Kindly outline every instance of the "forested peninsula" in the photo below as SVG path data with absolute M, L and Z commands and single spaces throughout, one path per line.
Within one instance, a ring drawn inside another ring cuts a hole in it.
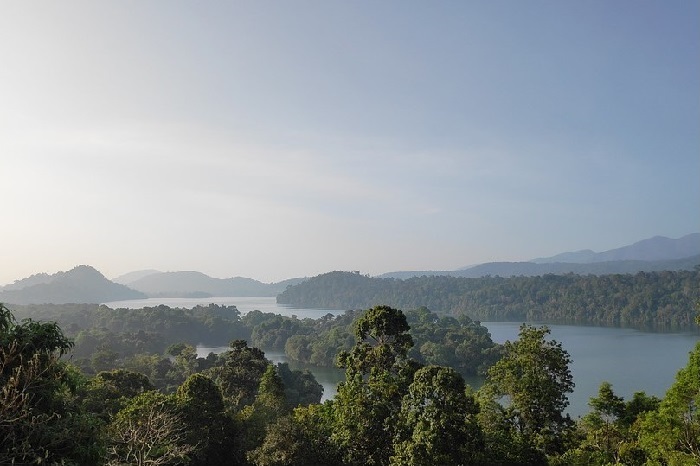
M 424 276 L 404 280 L 389 278 L 374 278 L 355 272 L 332 272 L 320 275 L 290 288 L 277 296 L 277 302 L 298 307 L 336 309 L 364 309 L 382 302 L 403 309 L 414 309 L 424 306 L 439 314 L 464 315 L 479 321 L 525 321 L 664 329 L 688 329 L 694 326 L 695 304 L 700 298 L 700 270 L 688 271 L 640 272 L 636 274 L 592 275 L 556 275 L 504 277 L 463 278 L 444 276 Z

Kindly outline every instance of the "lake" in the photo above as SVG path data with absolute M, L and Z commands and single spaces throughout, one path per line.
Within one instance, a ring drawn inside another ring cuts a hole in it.
M 230 306 L 234 304 L 242 314 L 255 310 L 267 313 L 274 313 L 289 316 L 295 315 L 301 319 L 308 318 L 317 319 L 329 313 L 336 315 L 342 315 L 346 310 L 306 309 L 301 309 L 277 303 L 275 297 L 211 297 L 207 298 L 153 298 L 117 301 L 101 303 L 115 309 L 120 308 L 137 309 L 145 307 L 154 307 L 162 304 L 174 308 L 186 308 L 190 309 L 198 305 L 214 304 Z
M 570 405 L 567 411 L 574 417 L 582 415 L 589 411 L 587 404 L 590 397 L 597 395 L 599 384 L 606 380 L 612 384 L 615 393 L 629 400 L 635 391 L 644 391 L 648 394 L 662 397 L 674 380 L 676 372 L 687 364 L 688 354 L 700 339 L 700 335 L 693 333 L 660 333 L 644 332 L 632 329 L 547 324 L 551 330 L 550 338 L 561 342 L 573 359 L 571 369 L 576 387 L 574 393 L 569 397 Z M 191 308 L 199 304 L 206 305 L 210 303 L 225 305 L 234 305 L 244 314 L 254 309 L 285 315 L 295 315 L 300 318 L 319 318 L 328 313 L 335 315 L 343 314 L 345 310 L 327 310 L 299 309 L 277 304 L 275 298 L 237 297 L 219 298 L 155 298 L 104 303 L 113 308 L 139 308 L 163 304 L 173 307 Z M 517 339 L 520 322 L 482 322 L 490 331 L 493 340 L 499 343 Z M 318 380 L 324 387 L 324 399 L 334 396 L 337 384 L 342 378 L 342 371 L 331 368 L 310 368 Z M 286 358 L 284 354 L 265 353 L 274 362 L 285 362 Z M 204 355 L 211 351 L 220 352 L 227 348 L 210 348 L 202 346 L 197 350 Z M 479 385 L 481 381 L 477 378 L 467 381 L 474 386 Z
M 644 391 L 649 395 L 663 396 L 674 380 L 678 370 L 687 364 L 689 353 L 700 339 L 700 335 L 693 333 L 654 333 L 622 328 L 612 328 L 547 324 L 551 331 L 549 338 L 557 340 L 570 355 L 573 361 L 570 367 L 576 387 L 574 393 L 569 397 L 570 405 L 568 411 L 573 417 L 586 414 L 590 410 L 587 404 L 590 397 L 596 396 L 601 382 L 606 381 L 611 383 L 616 394 L 629 400 L 636 391 Z M 510 322 L 484 322 L 483 325 L 488 328 L 494 341 L 500 343 L 517 339 L 520 323 Z

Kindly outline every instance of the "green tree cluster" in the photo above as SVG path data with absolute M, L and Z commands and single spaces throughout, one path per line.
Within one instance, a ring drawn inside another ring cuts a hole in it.
M 700 398 L 700 342 L 691 353 L 688 362 L 662 400 L 637 392 L 629 402 L 615 394 L 610 383 L 602 383 L 598 395 L 590 400 L 591 412 L 574 423 L 564 412 L 573 386 L 569 355 L 558 342 L 548 339 L 548 328 L 522 325 L 518 340 L 504 344 L 500 358 L 489 368 L 484 386 L 477 391 L 468 386 L 458 369 L 419 361 L 411 355 L 426 333 L 437 332 L 446 348 L 463 332 L 480 334 L 479 326 L 467 319 L 444 319 L 423 308 L 406 314 L 388 305 L 374 306 L 353 320 L 354 345 L 338 354 L 337 362 L 345 371 L 345 380 L 340 384 L 336 397 L 319 405 L 321 391 L 309 372 L 293 371 L 286 365 L 272 365 L 261 350 L 235 339 L 224 354 L 198 359 L 188 343 L 173 344 L 167 349 L 171 381 L 180 380 L 175 387 L 159 388 L 146 373 L 113 367 L 89 377 L 64 359 L 72 344 L 56 324 L 26 320 L 18 323 L 9 310 L 0 304 L 0 464 L 309 466 L 410 465 L 579 465 L 682 466 L 700 464 L 700 420 L 697 409 Z M 268 320 L 263 313 L 251 316 L 260 323 Z
M 618 326 L 689 329 L 694 326 L 694 305 L 700 298 L 700 270 L 688 271 L 641 272 L 636 274 L 590 275 L 558 275 L 468 278 L 444 276 L 424 276 L 403 280 L 383 278 L 373 278 L 350 272 L 333 272 L 321 275 L 289 288 L 278 296 L 278 302 L 299 307 L 336 309 L 364 309 L 377 303 L 384 303 L 401 309 L 417 309 L 424 306 L 440 314 L 459 315 L 463 314 L 482 321 L 543 321 Z

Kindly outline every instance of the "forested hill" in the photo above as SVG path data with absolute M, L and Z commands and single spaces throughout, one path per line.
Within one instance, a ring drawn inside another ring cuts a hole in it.
M 480 321 L 509 320 L 564 322 L 574 322 L 583 324 L 690 328 L 695 326 L 696 305 L 700 300 L 700 271 L 691 271 L 673 271 L 595 276 L 591 275 L 552 275 L 504 278 L 498 277 L 462 278 L 443 276 L 428 276 L 405 279 L 373 278 L 352 272 L 329 272 L 289 288 L 277 297 L 277 302 L 298 307 L 336 309 L 365 309 L 382 302 L 405 310 L 425 306 L 434 311 L 455 314 L 465 314 Z
M 192 271 L 180 271 L 176 272 L 156 272 L 125 283 L 130 287 L 151 297 L 200 297 L 223 296 L 275 296 L 288 286 L 301 282 L 302 278 L 289 279 L 281 282 L 266 284 L 250 278 L 239 277 L 222 279 L 211 277 L 200 272 Z
M 39 274 L 17 281 L 13 284 L 5 287 L 0 292 L 0 302 L 16 304 L 45 303 L 61 304 L 66 303 L 97 303 L 110 301 L 145 298 L 145 294 L 109 280 L 93 267 L 85 265 L 81 265 L 65 272 L 59 272 L 52 275 L 44 274 Z

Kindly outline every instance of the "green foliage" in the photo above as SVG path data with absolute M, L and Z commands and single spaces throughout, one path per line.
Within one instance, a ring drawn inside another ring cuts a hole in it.
M 234 413 L 241 410 L 245 406 L 253 403 L 257 394 L 261 378 L 266 371 L 270 363 L 260 349 L 248 347 L 247 342 L 240 340 L 230 342 L 230 349 L 218 356 L 216 365 L 206 372 L 221 388 L 224 398 L 229 409 Z
M 603 465 L 612 464 L 624 464 L 633 465 L 642 464 L 644 460 L 644 455 L 637 445 L 635 436 L 631 429 L 637 415 L 636 408 L 625 402 L 623 398 L 615 395 L 611 383 L 603 382 L 596 397 L 591 397 L 589 404 L 593 410 L 581 419 L 578 426 L 581 439 L 575 447 L 564 454 L 561 459 L 566 460 L 570 463 Z M 639 393 L 634 396 L 638 401 L 646 395 Z
M 648 455 L 650 465 L 676 465 L 680 466 L 700 464 L 700 390 L 700 342 L 690 354 L 688 364 L 678 372 L 674 383 L 667 392 L 656 411 L 651 411 L 641 416 L 640 425 L 640 438 L 639 443 Z
M 293 408 L 302 405 L 319 404 L 323 394 L 323 386 L 317 382 L 313 374 L 307 370 L 290 370 L 288 363 L 279 363 L 276 369 L 283 382 L 285 397 L 289 406 Z
M 571 360 L 568 354 L 557 341 L 544 339 L 550 332 L 547 327 L 538 328 L 522 324 L 517 342 L 505 342 L 503 358 L 489 369 L 486 382 L 482 390 L 485 395 L 494 400 L 505 399 L 506 407 L 506 417 L 513 422 L 518 433 L 534 446 L 548 454 L 563 452 L 562 440 L 572 423 L 568 416 L 564 416 L 563 412 L 568 404 L 567 394 L 573 391 L 574 385 L 569 367 Z
M 390 459 L 391 465 L 431 466 L 436 464 L 445 465 L 474 464 L 479 462 L 484 449 L 482 433 L 477 421 L 478 406 L 473 396 L 465 392 L 466 387 L 463 379 L 459 373 L 452 369 L 438 366 L 429 366 L 420 369 L 416 372 L 407 393 L 402 400 L 399 416 L 399 427 L 394 444 L 394 455 Z
M 357 322 L 355 328 L 358 341 L 350 352 L 341 353 L 338 358 L 339 365 L 346 369 L 346 380 L 339 384 L 337 395 L 333 401 L 333 429 L 331 440 L 343 454 L 343 462 L 352 465 L 386 465 L 393 452 L 393 441 L 397 433 L 399 408 L 417 368 L 416 364 L 406 358 L 413 341 L 408 334 L 409 327 L 402 311 L 386 306 L 377 306 L 365 312 Z
M 408 355 L 422 364 L 447 366 L 455 369 L 465 376 L 483 374 L 501 357 L 501 347 L 492 341 L 488 329 L 464 315 L 457 318 L 438 315 L 423 307 L 406 313 L 407 319 L 411 327 L 410 333 L 416 343 Z
M 628 402 L 615 394 L 610 383 L 602 383 L 598 395 L 590 400 L 591 412 L 575 424 L 563 414 L 572 385 L 569 354 L 555 341 L 547 341 L 548 329 L 523 326 L 517 341 L 495 346 L 485 328 L 464 315 L 452 317 L 421 308 L 405 313 L 387 305 L 316 320 L 289 318 L 254 311 L 243 318 L 233 311 L 238 330 L 308 360 L 331 361 L 336 353 L 346 375 L 335 398 L 319 406 L 322 389 L 310 372 L 291 370 L 287 364 L 271 365 L 261 350 L 235 339 L 227 352 L 199 359 L 191 342 L 171 340 L 183 331 L 181 324 L 200 317 L 166 307 L 148 308 L 146 330 L 132 327 L 142 317 L 131 314 L 122 326 L 115 320 L 102 320 L 106 311 L 99 307 L 74 311 L 82 317 L 73 323 L 70 311 L 66 315 L 73 333 L 80 335 L 79 364 L 88 371 L 105 368 L 89 380 L 76 367 L 61 361 L 73 346 L 56 322 L 16 321 L 12 312 L 0 304 L 0 464 L 16 462 L 77 465 L 160 464 L 288 466 L 443 465 L 679 465 L 700 464 L 700 424 L 697 411 L 700 394 L 700 343 L 662 401 L 639 391 Z M 460 375 L 477 373 L 489 367 L 487 382 L 475 395 Z M 163 333 L 154 334 L 156 353 L 133 353 L 130 344 L 146 350 L 154 321 L 164 326 Z M 213 322 L 226 318 L 229 308 L 208 306 L 199 311 Z M 92 320 L 110 324 L 102 329 L 78 326 Z M 360 285 L 370 278 L 357 275 L 350 279 Z
M 285 345 L 285 353 L 290 360 L 316 366 L 334 367 L 337 355 L 342 351 L 348 351 L 355 345 L 354 328 L 354 322 L 362 313 L 358 311 L 348 311 L 344 314 L 336 317 L 330 314 L 314 321 L 308 319 L 303 322 L 309 326 L 300 334 L 292 336 L 288 339 Z
M 273 350 L 284 350 L 286 342 L 291 336 L 301 334 L 305 332 L 303 323 L 295 318 L 284 317 L 280 315 L 268 314 L 268 318 L 254 326 L 251 336 L 251 343 L 257 347 Z
M 77 391 L 83 383 L 80 374 L 58 359 L 73 346 L 55 323 L 42 323 L 26 319 L 18 324 L 10 310 L 0 303 L 0 463 L 53 463 L 94 464 L 101 453 L 102 443 L 99 434 L 99 421 L 88 413 L 83 412 L 77 397 Z
M 351 352 L 341 352 L 338 356 L 338 366 L 346 369 L 350 375 L 358 374 L 380 374 L 386 371 L 391 371 L 406 359 L 408 351 L 413 345 L 413 341 L 408 332 L 409 328 L 405 315 L 399 310 L 386 306 L 376 306 L 366 311 L 364 315 L 355 322 L 355 334 L 358 341 Z
M 533 444 L 532 439 L 525 435 L 517 426 L 513 413 L 479 390 L 479 404 L 478 423 L 484 434 L 485 445 L 484 452 L 484 464 L 489 465 L 526 466 L 547 464 L 547 457 L 544 452 Z
M 87 384 L 86 391 L 82 401 L 84 409 L 100 417 L 105 421 L 122 409 L 127 400 L 155 388 L 144 374 L 121 369 L 116 369 L 111 371 L 100 372 Z
M 694 307 L 700 298 L 700 270 L 690 271 L 669 271 L 621 275 L 547 275 L 531 277 L 499 277 L 465 278 L 442 276 L 424 276 L 404 280 L 372 278 L 349 272 L 333 272 L 321 275 L 289 288 L 278 296 L 278 302 L 299 307 L 339 309 L 364 309 L 378 302 L 404 309 L 416 309 L 425 306 L 441 314 L 466 315 L 481 320 L 569 322 L 602 325 L 672 328 L 688 328 L 694 326 L 695 313 Z
M 183 420 L 186 426 L 185 443 L 198 446 L 190 454 L 193 464 L 214 465 L 230 465 L 230 458 L 236 454 L 234 441 L 238 436 L 233 420 L 226 415 L 224 399 L 220 389 L 211 378 L 199 373 L 191 376 L 179 387 L 175 395 L 175 399 Z
M 155 391 L 148 391 L 128 401 L 123 409 L 118 412 L 109 426 L 108 465 L 132 464 L 137 466 L 154 465 L 165 465 L 188 460 L 188 455 L 196 449 L 196 445 L 187 442 L 187 429 L 183 418 L 179 412 L 174 398 Z
M 329 441 L 332 431 L 332 413 L 331 404 L 324 405 L 313 405 L 296 409 L 292 415 L 284 416 L 280 418 L 268 427 L 265 438 L 262 444 L 248 455 L 249 460 L 256 466 L 343 466 L 339 450 Z
M 240 439 L 241 449 L 247 454 L 260 446 L 265 438 L 267 426 L 274 424 L 279 418 L 291 412 L 285 398 L 283 383 L 273 365 L 269 364 L 261 378 L 258 392 L 252 405 L 245 406 L 237 415 L 237 419 L 241 422 L 242 430 L 242 435 Z

